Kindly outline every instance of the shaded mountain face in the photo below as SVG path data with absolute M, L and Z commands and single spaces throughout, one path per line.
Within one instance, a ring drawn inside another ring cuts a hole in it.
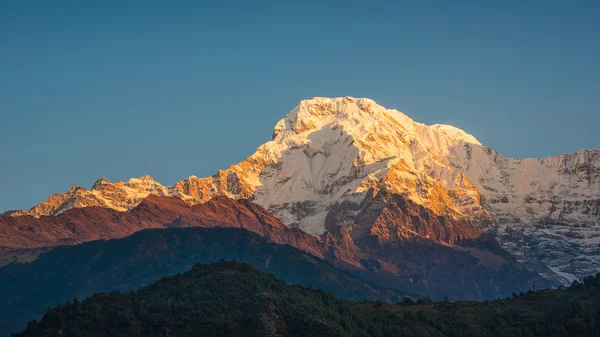
M 423 207 L 398 195 L 378 193 L 376 197 L 366 199 L 358 216 L 365 219 L 362 225 L 332 227 L 321 236 L 313 236 L 298 229 L 288 227 L 260 206 L 246 200 L 237 200 L 219 196 L 204 203 L 191 206 L 178 198 L 150 196 L 136 207 L 126 212 L 96 207 L 72 209 L 57 216 L 43 216 L 38 218 L 26 216 L 0 218 L 0 230 L 5 248 L 30 248 L 74 244 L 92 240 L 124 237 L 142 229 L 180 227 L 237 227 L 256 233 L 272 243 L 286 244 L 328 261 L 337 267 L 374 284 L 387 288 L 438 298 L 446 296 L 458 299 L 481 299 L 505 296 L 515 291 L 527 290 L 535 286 L 539 288 L 553 285 L 525 268 L 465 219 L 454 220 L 436 215 Z M 455 243 L 453 245 L 439 243 L 435 240 Z
M 21 330 L 32 317 L 41 317 L 46 307 L 75 298 L 82 299 L 95 293 L 111 291 L 127 292 L 152 283 L 160 278 L 186 271 L 195 263 L 206 263 L 222 259 L 235 260 L 248 263 L 261 270 L 276 275 L 287 282 L 326 290 L 341 298 L 353 300 L 379 300 L 395 302 L 403 297 L 399 292 L 378 288 L 334 267 L 330 263 L 287 245 L 278 245 L 270 242 L 260 235 L 239 228 L 172 228 L 141 231 L 123 239 L 91 242 L 69 247 L 59 247 L 42 255 L 32 263 L 8 265 L 0 269 L 0 337 Z
M 16 211 L 9 214 L 38 216 L 60 214 L 68 209 L 93 206 L 106 207 L 121 211 L 136 207 L 148 194 L 175 196 L 192 205 L 206 202 L 215 196 L 222 195 L 237 199 L 251 199 L 290 226 L 312 234 L 319 234 L 337 226 L 371 227 L 373 223 L 365 223 L 368 201 L 383 193 L 391 204 L 382 208 L 392 210 L 399 207 L 389 195 L 397 195 L 421 207 L 435 218 L 440 216 L 452 223 L 470 223 L 495 236 L 502 246 L 530 268 L 552 281 L 568 281 L 600 270 L 600 151 L 580 151 L 573 154 L 537 159 L 508 159 L 479 143 L 473 136 L 449 125 L 424 125 L 395 110 L 386 109 L 368 98 L 341 97 L 304 99 L 275 126 L 272 140 L 258 147 L 255 153 L 243 161 L 206 178 L 192 176 L 166 188 L 148 176 L 112 183 L 105 179 L 98 180 L 90 190 L 75 186 L 68 193 L 54 195 L 28 211 Z M 390 233 L 390 238 L 406 236 L 428 238 L 444 244 L 453 244 L 456 240 L 473 237 L 469 231 L 433 232 L 420 224 L 421 231 Z M 389 214 L 382 214 L 379 220 L 389 219 Z
M 225 197 L 216 197 L 205 203 L 191 206 L 177 198 L 149 195 L 136 207 L 126 212 L 119 212 L 109 208 L 97 207 L 75 208 L 55 216 L 31 217 L 33 216 L 0 217 L 0 248 L 14 248 L 12 249 L 70 245 L 94 240 L 124 237 L 142 229 L 178 227 L 231 227 L 244 228 L 269 237 L 268 231 L 290 231 L 283 223 L 261 207 L 246 200 L 236 200 Z
M 39 322 L 31 322 L 19 337 L 52 336 L 149 336 L 341 336 L 550 336 L 596 336 L 600 331 L 600 276 L 586 278 L 585 283 L 573 285 L 570 289 L 532 292 L 511 298 L 487 303 L 457 302 L 388 304 L 371 302 L 361 303 L 342 301 L 324 292 L 286 284 L 272 275 L 265 274 L 246 264 L 223 261 L 206 265 L 196 265 L 186 273 L 163 279 L 136 292 L 97 294 L 83 301 L 73 301 L 49 310 Z

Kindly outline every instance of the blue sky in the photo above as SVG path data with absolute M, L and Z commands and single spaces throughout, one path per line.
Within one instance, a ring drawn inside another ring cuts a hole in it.
M 600 7 L 597 1 L 413 1 L 274 2 L 222 1 L 105 1 L 95 3 L 78 1 L 0 1 L 0 210 L 30 207 L 52 193 L 66 191 L 73 183 L 89 187 L 100 176 L 114 181 L 148 173 L 166 185 L 190 175 L 205 176 L 246 158 L 259 145 L 269 140 L 274 124 L 301 99 L 317 96 L 366 96 L 389 108 L 396 108 L 422 123 L 448 123 L 462 128 L 504 155 L 515 157 L 539 157 L 587 148 L 600 148 L 598 98 L 600 94 Z

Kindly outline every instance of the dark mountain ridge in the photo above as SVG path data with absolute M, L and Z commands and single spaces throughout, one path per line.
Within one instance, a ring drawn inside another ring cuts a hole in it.
M 243 229 L 233 228 L 173 228 L 144 230 L 122 239 L 103 241 L 95 241 L 74 246 L 58 247 L 42 255 L 32 263 L 20 264 L 11 264 L 0 269 L 0 335 L 23 328 L 28 320 L 42 315 L 46 307 L 75 298 L 82 299 L 95 293 L 111 291 L 126 292 L 154 282 L 160 278 L 186 271 L 195 263 L 206 263 L 222 259 L 244 261 L 263 271 L 276 275 L 287 282 L 326 290 L 342 298 L 357 300 L 369 300 L 398 301 L 402 296 L 399 292 L 378 288 L 334 267 L 327 262 L 290 246 L 271 243 L 261 236 Z
M 242 228 L 258 234 L 269 242 L 289 245 L 328 261 L 333 265 L 380 287 L 437 298 L 468 299 L 480 300 L 505 296 L 513 292 L 528 290 L 533 287 L 546 288 L 555 285 L 528 270 L 513 257 L 503 251 L 493 239 L 473 228 L 468 221 L 455 221 L 419 211 L 423 208 L 396 194 L 383 196 L 379 194 L 369 205 L 361 217 L 374 220 L 347 227 L 343 226 L 332 227 L 321 236 L 313 236 L 298 229 L 288 227 L 263 208 L 247 200 L 236 200 L 218 196 L 204 203 L 191 206 L 176 198 L 151 195 L 134 208 L 126 212 L 97 207 L 90 207 L 71 209 L 57 216 L 43 216 L 39 218 L 28 216 L 0 217 L 0 246 L 12 249 L 46 247 L 67 244 L 75 244 L 92 240 L 124 237 L 142 229 L 181 227 L 229 227 Z M 406 234 L 412 231 L 445 239 L 440 242 L 417 235 Z

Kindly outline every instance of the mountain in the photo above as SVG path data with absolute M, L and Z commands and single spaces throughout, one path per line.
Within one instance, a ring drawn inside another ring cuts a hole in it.
M 125 212 L 99 207 L 73 208 L 55 216 L 0 216 L 0 246 L 9 252 L 24 252 L 34 254 L 25 248 L 41 250 L 54 246 L 79 244 L 86 241 L 126 237 L 137 231 L 148 228 L 199 227 L 228 227 L 241 228 L 256 233 L 269 242 L 291 246 L 324 260 L 351 274 L 380 287 L 437 298 L 448 296 L 455 299 L 483 299 L 501 297 L 516 291 L 555 286 L 534 273 L 529 271 L 488 236 L 479 232 L 466 222 L 453 222 L 443 217 L 437 217 L 426 209 L 396 195 L 384 200 L 383 193 L 368 202 L 364 216 L 377 218 L 372 227 L 339 226 L 316 237 L 295 228 L 288 227 L 260 206 L 243 199 L 237 200 L 218 195 L 205 203 L 190 205 L 177 198 L 150 195 L 137 206 Z M 386 219 L 391 219 L 395 228 L 411 228 L 416 233 L 435 229 L 442 239 L 449 233 L 468 232 L 472 239 L 463 239 L 454 245 L 443 244 L 422 237 L 402 238 L 388 229 Z M 381 210 L 380 203 L 392 202 L 397 207 Z
M 358 204 L 370 194 L 375 195 L 380 190 L 400 194 L 449 218 L 464 219 L 461 208 L 478 208 L 479 194 L 459 175 L 447 178 L 451 182 L 441 182 L 427 170 L 426 166 L 434 165 L 436 160 L 422 144 L 412 141 L 414 135 L 423 135 L 423 139 L 441 148 L 476 140 L 471 136 L 447 126 L 436 126 L 430 131 L 425 125 L 418 125 L 400 113 L 393 114 L 369 100 L 349 98 L 331 99 L 319 98 L 302 102 L 275 126 L 273 140 L 259 147 L 256 152 L 246 160 L 208 178 L 189 177 L 166 189 L 148 177 L 143 177 L 135 180 L 146 181 L 148 185 L 184 198 L 191 203 L 205 202 L 217 194 L 235 198 L 251 198 L 289 225 L 313 234 L 321 234 L 327 229 L 326 220 L 331 208 L 344 203 Z M 123 183 L 112 184 L 101 178 L 89 191 L 78 187 L 60 197 L 61 205 L 54 202 L 56 195 L 25 213 L 35 216 L 57 214 L 69 208 L 97 205 L 122 210 L 111 206 L 127 204 L 129 192 L 124 190 Z M 336 224 L 350 225 L 357 210 L 338 213 Z M 453 187 L 452 197 L 447 192 L 444 183 Z M 448 164 L 443 163 L 447 171 L 452 173 Z
M 255 153 L 243 161 L 206 178 L 192 176 L 166 188 L 147 176 L 112 184 L 106 179 L 97 180 L 90 191 L 77 186 L 64 194 L 56 194 L 29 210 L 12 212 L 14 216 L 26 214 L 36 217 L 59 214 L 68 209 L 92 206 L 106 207 L 121 211 L 134 207 L 149 194 L 176 196 L 191 205 L 203 203 L 218 195 L 239 199 L 249 199 L 265 208 L 289 226 L 316 235 L 344 226 L 349 228 L 354 241 L 367 240 L 372 237 L 381 242 L 429 239 L 444 245 L 454 245 L 460 241 L 477 239 L 483 231 L 491 234 L 520 261 L 552 282 L 567 283 L 600 269 L 600 151 L 586 151 L 540 159 L 509 159 L 484 146 L 471 135 L 449 125 L 424 125 L 395 110 L 389 110 L 366 98 L 339 97 L 304 100 L 275 125 L 272 140 L 258 147 Z M 408 218 L 393 218 L 405 206 L 428 215 L 414 223 Z
M 248 263 L 261 270 L 273 274 L 287 282 L 326 290 L 341 298 L 356 300 L 379 300 L 395 302 L 404 297 L 401 293 L 376 287 L 334 267 L 326 261 L 289 246 L 272 243 L 260 235 L 238 228 L 172 228 L 140 231 L 123 239 L 91 242 L 73 246 L 59 247 L 42 255 L 31 263 L 13 264 L 0 268 L 0 336 L 23 329 L 31 317 L 41 317 L 46 308 L 76 297 L 82 299 L 95 293 L 114 291 L 126 292 L 154 282 L 160 278 L 186 271 L 195 263 L 206 263 L 222 259 L 235 260 Z
M 27 211 L 18 210 L 14 211 L 9 211 L 4 215 L 30 215 L 35 217 L 39 217 L 45 215 L 57 215 L 73 208 L 80 208 L 94 206 L 109 208 L 120 211 L 125 211 L 136 206 L 149 195 L 167 196 L 177 194 L 171 189 L 163 186 L 159 183 L 154 181 L 151 176 L 148 175 L 137 178 L 132 178 L 126 182 L 118 181 L 113 184 L 108 179 L 102 178 L 97 180 L 93 185 L 91 191 L 80 186 L 74 185 L 65 193 L 57 193 L 50 196 L 43 202 L 33 207 Z
M 597 336 L 600 332 L 600 276 L 590 277 L 568 289 L 532 292 L 509 299 L 483 303 L 463 302 L 452 303 L 448 302 L 413 304 L 409 300 L 396 305 L 377 302 L 356 303 L 339 300 L 327 293 L 297 286 L 291 286 L 271 275 L 265 274 L 246 264 L 223 261 L 206 265 L 196 265 L 186 273 L 163 279 L 136 292 L 97 294 L 83 301 L 68 302 L 49 310 L 39 322 L 33 320 L 19 337 L 52 336 L 88 336 L 92 337 L 113 336 L 324 336 Z
M 230 227 L 243 228 L 259 233 L 264 236 L 272 236 L 286 239 L 294 235 L 271 235 L 274 231 L 290 232 L 289 228 L 271 214 L 259 206 L 246 200 L 236 200 L 220 196 L 212 199 L 208 202 L 191 206 L 177 198 L 149 195 L 140 204 L 125 212 L 120 212 L 109 208 L 97 207 L 74 208 L 54 216 L 33 217 L 28 215 L 22 216 L 0 216 L 0 247 L 12 249 L 34 248 L 76 244 L 93 240 L 125 237 L 143 229 L 154 228 L 185 227 Z M 297 229 L 294 232 L 301 236 L 310 237 Z
M 518 159 L 504 158 L 495 151 L 485 147 L 467 144 L 461 148 L 457 147 L 453 149 L 449 161 L 469 178 L 481 193 L 484 206 L 493 216 L 493 222 L 487 226 L 487 230 L 497 236 L 503 247 L 523 261 L 541 260 L 558 274 L 570 281 L 597 272 L 600 268 L 600 151 L 583 150 L 570 154 L 538 159 Z

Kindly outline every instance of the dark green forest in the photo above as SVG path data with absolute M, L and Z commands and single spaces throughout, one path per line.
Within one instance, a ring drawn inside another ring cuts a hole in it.
M 352 302 L 339 299 L 324 291 L 290 285 L 270 274 L 266 274 L 246 264 L 222 261 L 205 265 L 195 265 L 190 271 L 163 279 L 137 291 L 97 294 L 82 301 L 74 300 L 48 310 L 40 322 L 32 321 L 24 332 L 15 335 L 24 337 L 43 336 L 145 336 L 149 337 L 186 336 L 485 336 L 600 336 L 600 274 L 577 282 L 567 289 L 533 291 L 515 295 L 511 298 L 483 302 L 434 302 L 422 299 L 414 303 L 409 297 L 396 304 L 380 302 Z

